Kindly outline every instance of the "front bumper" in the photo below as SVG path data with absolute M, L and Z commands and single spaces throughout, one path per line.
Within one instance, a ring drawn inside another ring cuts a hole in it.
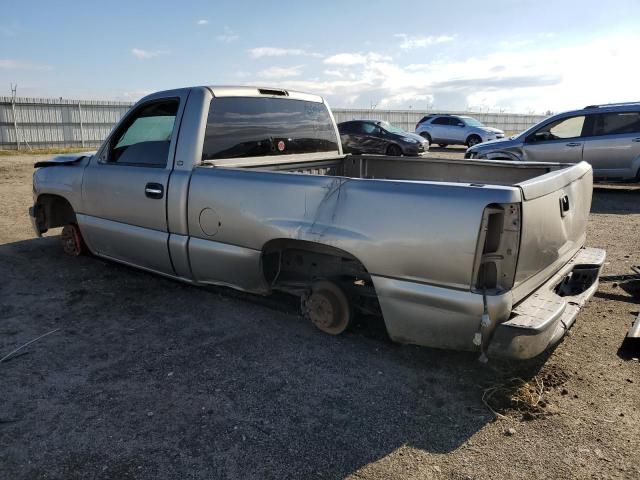
M 429 145 L 427 144 L 425 145 L 407 146 L 403 148 L 403 152 L 405 155 L 414 156 L 423 156 L 427 154 L 428 154 L 429 149 Z
M 606 257 L 605 250 L 591 248 L 583 248 L 557 273 L 528 297 L 513 308 L 510 318 L 496 327 L 487 350 L 489 355 L 519 359 L 527 359 L 537 356 L 560 341 L 573 325 L 580 310 L 597 290 L 599 283 L 599 276 Z

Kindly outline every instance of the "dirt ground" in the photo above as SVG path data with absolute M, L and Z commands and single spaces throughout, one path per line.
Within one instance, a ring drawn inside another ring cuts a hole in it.
M 220 288 L 195 288 L 92 257 L 72 258 L 63 255 L 57 235 L 35 240 L 26 211 L 31 201 L 32 156 L 0 157 L 0 356 L 48 331 L 59 329 L 0 364 L 0 479 L 275 479 L 350 478 L 355 479 L 640 478 L 640 363 L 620 360 L 616 352 L 640 308 L 640 285 L 605 279 L 594 299 L 583 309 L 570 335 L 549 355 L 530 363 L 477 362 L 475 355 L 392 344 L 379 320 L 365 318 L 340 338 L 321 334 L 298 316 L 296 302 L 285 296 L 265 299 Z M 608 250 L 605 276 L 628 274 L 632 265 L 640 265 L 640 187 L 596 188 L 587 244 Z

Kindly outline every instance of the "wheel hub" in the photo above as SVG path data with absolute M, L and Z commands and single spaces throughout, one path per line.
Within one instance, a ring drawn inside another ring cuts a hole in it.
M 329 299 L 322 295 L 312 294 L 307 303 L 307 309 L 309 317 L 314 325 L 320 328 L 326 328 L 331 327 L 334 323 L 335 313 L 332 305 Z
M 61 236 L 62 244 L 64 252 L 68 254 L 73 256 L 77 256 L 81 254 L 82 250 L 82 242 L 79 231 L 75 225 L 66 225 L 61 232 Z

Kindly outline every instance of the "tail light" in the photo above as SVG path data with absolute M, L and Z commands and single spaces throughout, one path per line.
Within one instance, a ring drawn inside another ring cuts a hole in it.
M 496 294 L 511 289 L 514 283 L 520 239 L 521 223 L 521 210 L 519 202 L 508 204 L 491 204 L 484 209 L 475 258 L 473 281 L 472 285 L 475 291 Z

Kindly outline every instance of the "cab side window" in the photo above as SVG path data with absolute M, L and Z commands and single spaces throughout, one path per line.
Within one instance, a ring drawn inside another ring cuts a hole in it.
M 376 131 L 376 127 L 374 124 L 368 123 L 363 123 L 362 125 L 362 129 L 363 133 L 367 135 L 371 135 L 375 133 Z
M 627 134 L 640 133 L 640 112 L 617 112 L 615 113 L 608 113 L 596 115 L 593 134 L 596 136 L 608 135 Z
M 110 143 L 106 163 L 115 164 L 154 167 L 165 167 L 167 164 L 171 139 L 174 129 L 176 116 L 179 105 L 178 99 L 149 102 L 137 108 L 115 132 Z
M 439 117 L 435 119 L 431 122 L 431 123 L 435 125 L 447 125 L 451 124 L 449 122 L 450 118 L 448 117 Z
M 577 138 L 583 135 L 583 131 L 585 122 L 585 115 L 580 115 L 582 116 L 571 117 L 558 120 L 548 124 L 537 131 L 526 140 L 530 142 L 539 142 Z
M 348 122 L 339 125 L 339 133 L 342 134 L 350 134 L 355 132 L 355 127 L 353 122 Z

